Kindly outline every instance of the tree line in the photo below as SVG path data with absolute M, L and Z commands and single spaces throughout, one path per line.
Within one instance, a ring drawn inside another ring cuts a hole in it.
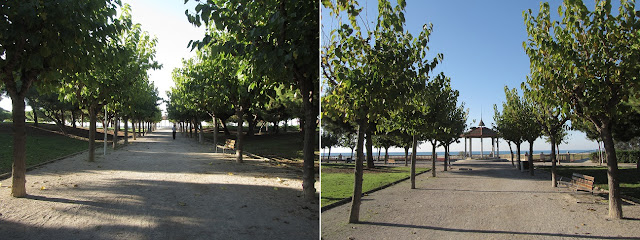
M 339 23 L 337 28 L 330 31 L 325 39 L 330 39 L 322 48 L 321 62 L 324 80 L 323 85 L 326 94 L 322 96 L 322 122 L 323 138 L 355 149 L 356 153 L 354 178 L 355 182 L 349 222 L 358 222 L 362 191 L 362 180 L 366 149 L 366 168 L 374 168 L 372 145 L 376 144 L 387 149 L 392 146 L 403 147 L 408 155 L 408 149 L 412 147 L 411 162 L 411 188 L 415 189 L 415 154 L 418 143 L 427 141 L 431 143 L 434 157 L 436 146 L 445 147 L 445 159 L 448 158 L 448 148 L 450 144 L 457 141 L 466 127 L 467 114 L 463 103 L 458 103 L 459 92 L 451 87 L 451 80 L 442 73 L 433 76 L 433 70 L 443 59 L 442 53 L 431 59 L 427 58 L 429 36 L 432 32 L 432 25 L 425 24 L 422 31 L 416 36 L 404 30 L 405 22 L 404 14 L 406 6 L 405 1 L 399 1 L 394 7 L 388 0 L 378 1 L 378 14 L 376 25 L 372 27 L 358 20 L 361 9 L 356 1 L 323 1 L 323 5 Z M 435 175 L 435 156 L 432 161 L 432 174 Z
M 86 1 L 6 1 L 0 8 L 0 15 L 4 16 L 0 23 L 0 51 L 3 55 L 0 59 L 0 87 L 12 98 L 13 145 L 12 197 L 26 197 L 25 178 L 26 162 L 25 99 L 33 109 L 33 117 L 37 118 L 40 113 L 52 120 L 64 130 L 65 114 L 70 113 L 74 125 L 78 116 L 86 114 L 89 118 L 89 161 L 94 161 L 96 124 L 99 113 L 106 111 L 106 116 L 116 122 L 121 118 L 125 123 L 125 134 L 128 134 L 128 122 L 138 123 L 139 129 L 160 120 L 160 111 L 157 106 L 159 100 L 157 90 L 149 80 L 147 71 L 162 67 L 154 60 L 156 40 L 131 20 L 131 11 L 128 5 L 122 6 L 119 1 L 90 0 Z
M 226 129 L 226 122 L 232 119 L 236 121 L 238 128 L 236 139 L 236 161 L 242 163 L 243 143 L 242 126 L 244 121 L 248 122 L 249 128 L 248 135 L 253 134 L 253 129 L 258 121 L 272 122 L 276 128 L 279 122 L 296 117 L 300 119 L 304 142 L 303 151 L 303 190 L 305 199 L 317 202 L 314 167 L 319 107 L 319 71 L 318 66 L 319 52 L 319 15 L 318 4 L 312 1 L 233 1 L 214 0 L 205 2 L 199 1 L 193 12 L 185 12 L 189 22 L 197 26 L 206 26 L 206 33 L 203 39 L 194 40 L 189 43 L 192 49 L 198 49 L 197 56 L 191 59 L 183 60 L 183 66 L 173 70 L 173 78 L 176 85 L 168 94 L 170 98 L 167 105 L 170 119 L 192 126 L 202 134 L 201 122 L 206 119 L 211 119 L 214 127 L 214 144 L 218 144 L 218 125 Z
M 606 152 L 609 196 L 609 218 L 622 219 L 622 213 L 615 142 L 623 143 L 639 137 L 638 125 L 640 89 L 638 85 L 640 53 L 640 12 L 635 10 L 635 2 L 621 0 L 617 15 L 612 14 L 612 5 L 610 0 L 600 0 L 595 2 L 595 9 L 589 10 L 582 1 L 564 0 L 558 11 L 558 20 L 551 16 L 549 4 L 545 2 L 541 3 L 539 12 L 535 15 L 531 9 L 523 12 L 528 38 L 522 45 L 530 59 L 530 73 L 525 82 L 521 83 L 523 94 L 519 95 L 516 89 L 505 88 L 506 99 L 500 112 L 494 105 L 496 127 L 501 136 L 509 143 L 514 143 L 518 152 L 518 163 L 520 159 L 520 144 L 527 141 L 531 154 L 534 141 L 541 136 L 546 136 L 551 144 L 552 172 L 552 186 L 557 187 L 556 164 L 556 147 L 563 139 L 568 129 L 584 131 L 588 138 L 603 143 Z M 532 157 L 529 153 L 530 174 L 534 176 Z

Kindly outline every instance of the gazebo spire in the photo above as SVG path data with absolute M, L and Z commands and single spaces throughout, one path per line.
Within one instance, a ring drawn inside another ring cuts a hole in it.
M 482 106 L 481 109 L 481 119 L 479 123 L 479 125 L 480 127 L 484 127 L 485 125 L 482 120 Z

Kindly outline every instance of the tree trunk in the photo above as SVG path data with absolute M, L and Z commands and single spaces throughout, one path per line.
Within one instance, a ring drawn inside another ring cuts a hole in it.
M 254 136 L 255 127 L 256 125 L 255 116 L 252 114 L 248 114 L 248 120 L 247 118 L 248 126 L 248 130 L 246 134 L 247 137 L 251 137 Z
M 411 189 L 415 189 L 415 178 L 416 158 L 416 151 L 418 142 L 417 139 L 417 138 L 415 134 L 412 137 L 412 147 L 411 162 L 410 173 L 411 185 Z
M 549 139 L 551 143 L 551 163 L 552 187 L 557 187 L 556 162 L 557 157 L 555 151 L 556 141 L 554 137 L 550 135 Z
M 218 129 L 217 118 L 212 113 L 211 118 L 212 116 L 213 130 L 213 144 L 215 148 L 215 152 L 217 153 L 218 147 L 217 142 L 218 136 Z
M 77 127 L 76 122 L 76 120 L 75 115 L 73 109 L 71 112 L 72 123 L 72 127 L 75 128 Z M 34 113 L 35 115 L 35 110 Z
M 614 143 L 611 130 L 612 128 L 610 124 L 604 124 L 601 127 L 601 137 L 603 141 L 604 145 L 607 162 L 608 174 L 609 202 L 609 218 L 616 219 L 621 219 L 623 216 L 621 205 L 621 198 L 619 189 L 618 170 L 617 157 L 615 153 Z
M 363 165 L 364 155 L 363 151 L 364 141 L 364 134 L 367 127 L 366 121 L 359 124 L 358 131 L 357 144 L 356 151 L 357 156 L 355 161 L 355 165 L 354 176 L 355 177 L 353 194 L 351 208 L 350 212 L 349 223 L 355 223 L 359 222 L 359 214 L 361 202 L 362 193 L 363 173 Z
M 444 158 L 444 171 L 447 171 L 447 166 L 448 168 L 447 163 L 448 165 L 447 161 L 448 159 L 447 146 L 449 145 L 445 144 L 444 147 L 445 151 Z
M 405 152 L 405 166 L 408 166 L 408 154 L 409 148 L 407 145 L 405 148 L 404 146 Z
M 432 177 L 436 177 L 436 162 L 437 158 L 436 151 L 436 143 L 434 140 L 432 143 L 432 166 L 431 170 L 432 174 Z
M 329 146 L 328 149 L 328 153 L 327 160 L 329 160 L 331 152 L 331 146 Z
M 508 143 L 508 144 L 511 156 L 511 160 L 512 166 L 516 165 L 514 163 L 514 154 L 511 146 L 511 142 L 510 141 L 506 143 Z
M 33 110 L 34 122 L 34 126 L 38 127 L 38 116 L 37 111 L 34 107 Z
M 311 94 L 315 91 L 313 87 L 318 87 L 313 85 L 311 80 L 301 80 L 302 85 L 301 85 L 304 115 L 305 119 L 305 127 L 303 143 L 303 154 L 304 158 L 303 167 L 303 190 L 306 201 L 317 201 L 315 185 L 315 169 L 314 162 L 316 159 L 314 155 L 314 147 L 317 146 L 317 138 L 316 130 L 318 115 L 318 109 L 314 102 L 319 102 Z
M 114 132 L 112 140 L 113 146 L 114 151 L 117 147 L 118 135 L 118 130 L 119 126 L 118 121 L 118 117 L 116 116 L 114 116 Z
M 529 154 L 528 159 L 529 163 L 529 168 L 530 176 L 534 176 L 534 172 L 533 155 L 533 145 L 534 141 L 530 141 L 529 144 Z
M 132 129 L 133 140 L 137 140 L 136 139 L 137 132 L 136 134 L 135 120 L 133 120 L 131 121 Z
M 385 156 L 384 161 L 386 165 L 388 162 L 389 155 L 388 152 L 389 147 L 386 147 L 385 150 Z
M 379 146 L 378 151 L 378 155 L 376 161 L 380 161 L 381 152 L 381 148 Z
M 26 137 L 25 107 L 24 96 L 19 95 L 14 91 L 9 91 L 12 102 L 13 138 L 13 155 L 12 178 L 12 183 L 11 196 L 19 198 L 26 197 L 26 153 Z
M 124 120 L 124 143 L 125 145 L 128 144 L 128 117 L 126 117 L 122 120 Z
M 368 169 L 372 169 L 375 167 L 373 159 L 373 155 L 372 136 L 372 131 L 371 131 L 368 129 L 367 128 L 366 135 L 366 140 L 367 160 L 367 167 Z
M 521 158 L 520 160 L 521 155 L 520 146 L 521 148 L 520 143 L 514 143 L 516 144 L 517 156 L 517 161 L 516 163 L 518 171 L 519 169 L 522 173 L 524 170 L 522 169 L 521 162 Z
M 199 140 L 197 141 L 201 144 L 205 143 L 204 142 L 204 137 L 203 133 L 202 124 L 200 120 L 201 119 L 196 118 L 196 125 L 199 130 L 198 135 Z
M 286 120 L 284 121 L 283 132 L 286 133 L 287 132 L 288 122 L 288 120 Z
M 94 162 L 95 160 L 95 147 L 96 129 L 97 115 L 96 111 L 96 107 L 95 105 L 91 105 L 88 110 L 89 110 L 90 119 L 89 140 L 89 156 L 88 161 L 90 162 Z
M 238 119 L 237 121 L 236 138 L 236 147 L 235 145 L 236 153 L 236 162 L 241 163 L 243 162 L 243 148 L 242 150 L 243 144 L 242 134 L 243 124 L 243 109 L 241 105 L 240 104 L 240 100 L 237 101 L 236 110 L 236 115 Z
M 223 131 L 226 137 L 227 136 L 231 136 L 230 131 L 228 129 L 227 124 L 223 121 L 222 123 Z

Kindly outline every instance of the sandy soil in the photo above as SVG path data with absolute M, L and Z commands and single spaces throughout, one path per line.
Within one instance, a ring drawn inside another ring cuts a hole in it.
M 605 199 L 585 192 L 576 193 L 566 187 L 553 189 L 551 186 L 549 174 L 541 171 L 536 171 L 536 176 L 532 177 L 513 168 L 510 163 L 476 160 L 455 161 L 452 171 L 442 172 L 442 166 L 438 166 L 438 178 L 432 178 L 430 173 L 417 176 L 417 189 L 411 190 L 407 181 L 363 197 L 360 213 L 361 224 L 347 224 L 350 203 L 322 212 L 321 225 L 322 239 L 330 239 L 640 239 L 640 205 L 627 202 L 623 205 L 624 220 L 607 220 L 608 206 Z
M 317 239 L 319 235 L 319 212 L 318 203 L 306 203 L 302 197 L 301 174 L 299 170 L 272 164 L 259 159 L 246 158 L 245 163 L 237 164 L 230 154 L 213 153 L 210 146 L 199 145 L 192 140 L 178 135 L 178 139 L 172 141 L 171 133 L 166 130 L 156 132 L 139 139 L 131 145 L 115 151 L 110 151 L 103 157 L 99 148 L 96 161 L 91 163 L 86 161 L 87 153 L 50 164 L 27 173 L 27 198 L 14 198 L 10 196 L 11 179 L 0 181 L 0 238 L 25 239 L 292 239 Z

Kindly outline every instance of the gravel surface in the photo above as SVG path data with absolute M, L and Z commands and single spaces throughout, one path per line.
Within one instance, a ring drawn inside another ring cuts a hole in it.
M 0 239 L 234 239 L 291 239 L 291 235 L 298 239 L 317 239 L 319 235 L 319 203 L 306 203 L 302 197 L 301 174 L 300 170 L 246 157 L 244 163 L 238 165 L 231 154 L 214 153 L 210 146 L 200 145 L 191 139 L 179 136 L 176 140 L 171 140 L 171 131 L 161 130 L 136 140 L 130 145 L 115 151 L 109 151 L 104 158 L 100 148 L 95 162 L 88 162 L 86 153 L 50 164 L 27 173 L 27 198 L 14 198 L 10 196 L 11 179 L 0 181 Z
M 623 209 L 624 220 L 607 220 L 608 206 L 606 199 L 584 192 L 575 192 L 565 187 L 555 189 L 551 187 L 550 174 L 536 170 L 536 177 L 531 177 L 528 172 L 522 173 L 514 168 L 507 161 L 465 160 L 453 163 L 454 170 L 443 172 L 442 166 L 438 166 L 437 178 L 432 178 L 430 173 L 417 176 L 417 189 L 411 190 L 409 180 L 363 197 L 360 213 L 361 224 L 347 224 L 351 203 L 323 212 L 321 217 L 322 239 L 330 239 L 640 239 L 640 206 L 633 203 L 625 202 Z

